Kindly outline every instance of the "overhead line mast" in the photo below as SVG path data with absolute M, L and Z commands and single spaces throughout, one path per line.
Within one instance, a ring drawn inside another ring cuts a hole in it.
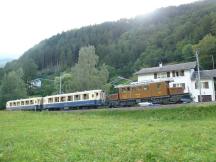
M 200 102 L 202 102 L 202 97 L 201 86 L 200 73 L 200 68 L 199 59 L 198 50 L 196 50 L 196 59 L 197 65 L 198 79 L 198 84 L 200 96 Z

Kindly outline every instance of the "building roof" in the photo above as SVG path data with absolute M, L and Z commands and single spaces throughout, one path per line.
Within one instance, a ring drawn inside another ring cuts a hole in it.
M 216 69 L 212 69 L 214 70 L 204 70 L 200 71 L 200 78 L 203 79 L 211 79 L 215 77 L 216 77 Z M 190 79 L 195 80 L 198 78 L 198 73 L 196 70 L 194 73 L 193 71 L 192 78 Z
M 185 70 L 194 69 L 196 66 L 196 62 L 189 62 L 185 63 L 175 64 L 162 66 L 160 67 L 161 66 L 158 67 L 144 68 L 135 73 L 136 75 L 145 74 L 153 73 L 158 72 L 165 72 L 179 70 Z

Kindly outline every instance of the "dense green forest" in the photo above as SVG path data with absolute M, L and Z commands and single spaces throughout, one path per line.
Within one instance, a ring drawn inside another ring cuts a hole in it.
M 119 75 L 126 77 L 130 77 L 139 69 L 143 67 L 157 66 L 160 61 L 165 64 L 170 63 L 190 61 L 194 60 L 194 51 L 199 48 L 201 64 L 204 69 L 212 69 L 212 55 L 216 59 L 216 0 L 206 0 L 184 5 L 173 7 L 161 8 L 150 14 L 143 16 L 139 16 L 132 19 L 124 19 L 114 22 L 107 22 L 97 25 L 93 25 L 80 28 L 61 33 L 42 41 L 27 51 L 18 59 L 7 64 L 4 69 L 0 69 L 0 82 L 10 72 L 21 68 L 23 72 L 22 78 L 28 86 L 30 80 L 39 77 L 44 77 L 59 80 L 55 77 L 61 73 L 67 76 L 72 73 L 71 69 L 77 65 L 79 60 L 79 52 L 81 48 L 90 46 L 94 47 L 94 52 L 98 58 L 97 62 L 94 66 L 99 69 L 103 67 L 104 71 L 108 71 L 103 77 L 109 75 L 108 82 Z M 27 86 L 27 91 L 29 95 L 45 95 L 46 93 L 39 90 L 32 92 Z M 54 89 L 46 92 L 55 93 Z M 50 86 L 50 82 L 43 86 Z

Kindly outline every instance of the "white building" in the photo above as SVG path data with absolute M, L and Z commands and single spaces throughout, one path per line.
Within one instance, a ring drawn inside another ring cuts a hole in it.
M 188 63 L 175 64 L 171 65 L 167 65 L 163 66 L 161 63 L 158 67 L 144 68 L 135 73 L 138 77 L 138 82 L 160 81 L 164 81 L 169 80 L 170 82 L 170 87 L 183 87 L 185 93 L 190 93 L 196 103 L 197 102 L 199 101 L 200 92 L 198 86 L 198 80 L 196 68 L 196 62 L 186 62 Z M 214 79 L 216 76 L 216 69 L 212 70 L 204 70 L 200 72 L 201 78 L 201 87 L 202 100 L 205 101 L 215 101 L 215 92 Z

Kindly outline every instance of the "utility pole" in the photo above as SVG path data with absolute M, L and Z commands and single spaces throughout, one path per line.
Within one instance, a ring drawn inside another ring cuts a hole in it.
M 196 50 L 196 59 L 197 65 L 198 79 L 198 84 L 200 96 L 200 102 L 202 102 L 202 98 L 201 87 L 200 74 L 200 66 L 199 61 L 198 50 Z
M 212 55 L 211 54 L 212 58 L 213 69 L 215 69 L 214 60 L 214 56 Z
M 60 74 L 60 81 L 59 85 L 60 83 L 59 88 L 59 94 L 63 93 L 62 92 L 62 83 L 61 72 Z

